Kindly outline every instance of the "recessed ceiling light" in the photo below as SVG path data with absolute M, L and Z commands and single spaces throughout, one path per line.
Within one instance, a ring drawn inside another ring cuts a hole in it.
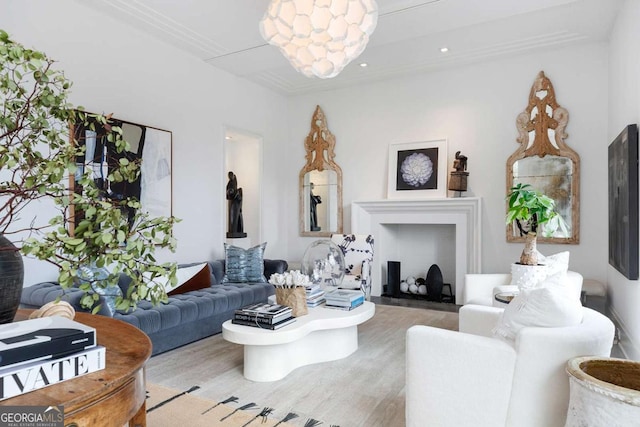
M 368 63 L 364 62 L 362 63 L 359 64 L 359 66 L 364 68 L 368 66 Z
M 440 47 L 440 52 L 444 53 L 448 52 L 449 49 L 446 47 L 442 47 L 441 49 Z
M 233 138 L 230 136 L 225 136 L 226 141 L 227 140 L 231 140 Z

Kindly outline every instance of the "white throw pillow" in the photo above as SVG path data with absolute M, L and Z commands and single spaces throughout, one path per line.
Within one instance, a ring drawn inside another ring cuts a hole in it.
M 570 255 L 569 251 L 566 251 L 545 257 L 544 255 L 540 254 L 538 262 L 547 266 L 547 274 L 546 281 L 552 281 L 557 284 L 564 284 L 566 279 L 569 263 L 569 259 Z
M 581 304 L 578 299 L 569 297 L 562 288 L 545 282 L 544 286 L 532 289 L 523 289 L 506 307 L 493 331 L 494 335 L 512 342 L 520 330 L 525 327 L 560 327 L 573 326 L 581 323 L 583 314 Z

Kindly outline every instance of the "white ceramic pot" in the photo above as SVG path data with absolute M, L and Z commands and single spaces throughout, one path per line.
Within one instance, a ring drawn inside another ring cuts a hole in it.
M 570 399 L 565 427 L 623 427 L 639 425 L 640 421 L 640 362 L 621 359 L 593 357 L 578 357 L 570 360 L 566 368 L 570 381 Z
M 512 278 L 511 285 L 517 285 L 519 289 L 527 289 L 536 287 L 537 285 L 547 277 L 548 267 L 545 265 L 534 265 L 536 266 L 513 263 L 511 266 L 511 272 Z

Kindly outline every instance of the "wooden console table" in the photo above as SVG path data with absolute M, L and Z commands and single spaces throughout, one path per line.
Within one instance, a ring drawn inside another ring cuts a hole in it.
M 104 316 L 81 313 L 77 313 L 74 320 L 95 328 L 98 344 L 106 347 L 106 368 L 102 370 L 2 401 L 2 405 L 64 405 L 64 425 L 70 427 L 87 427 L 108 426 L 121 427 L 127 423 L 131 427 L 146 427 L 145 385 L 144 366 L 151 354 L 152 348 L 150 340 L 142 331 L 127 323 Z M 14 320 L 26 320 L 32 310 L 19 310 Z

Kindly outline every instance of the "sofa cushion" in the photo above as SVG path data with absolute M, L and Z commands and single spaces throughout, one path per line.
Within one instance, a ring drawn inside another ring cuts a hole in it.
M 245 249 L 225 243 L 225 274 L 221 283 L 263 283 L 267 282 L 264 273 L 264 251 L 266 247 L 266 242 L 248 249 Z

